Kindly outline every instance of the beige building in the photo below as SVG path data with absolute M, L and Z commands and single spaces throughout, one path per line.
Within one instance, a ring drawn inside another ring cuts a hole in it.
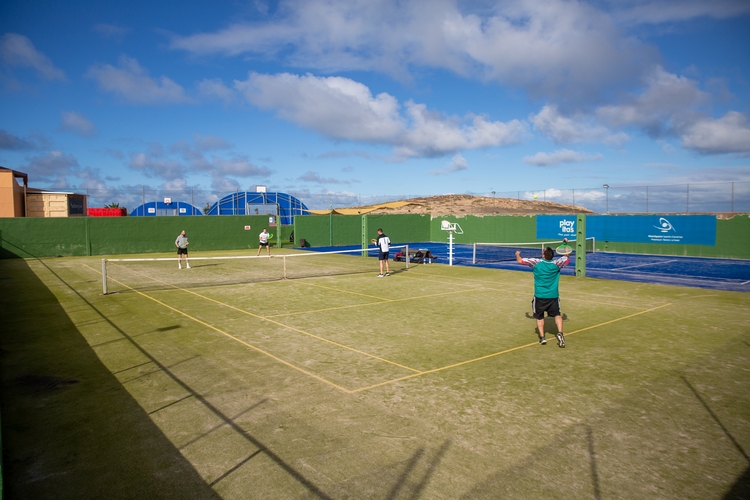
M 0 217 L 22 217 L 26 216 L 26 209 L 25 196 L 28 185 L 28 178 L 27 174 L 2 167 L 0 167 Z
M 56 192 L 33 189 L 27 189 L 26 201 L 27 203 L 27 217 L 68 217 L 83 216 L 87 214 L 86 200 L 86 196 L 69 192 Z
M 87 196 L 70 192 L 57 192 L 28 188 L 28 178 L 27 174 L 2 167 L 0 167 L 0 217 L 74 217 L 87 215 Z

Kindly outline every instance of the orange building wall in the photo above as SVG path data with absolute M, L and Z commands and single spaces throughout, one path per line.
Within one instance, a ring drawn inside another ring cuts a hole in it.
M 24 192 L 23 188 L 15 179 L 12 171 L 0 171 L 0 217 L 24 217 Z

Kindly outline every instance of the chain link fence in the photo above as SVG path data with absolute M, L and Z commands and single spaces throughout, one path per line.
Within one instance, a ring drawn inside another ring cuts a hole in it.
M 566 189 L 550 189 L 453 193 L 479 196 L 544 201 L 583 207 L 597 213 L 750 213 L 750 182 L 717 182 L 643 186 L 614 186 L 604 185 L 600 188 Z M 186 190 L 153 189 L 142 185 L 108 189 L 86 189 L 89 207 L 102 207 L 116 205 L 127 208 L 128 213 L 132 213 L 137 207 L 149 202 L 162 201 L 166 198 L 190 204 L 205 213 L 209 207 L 231 192 L 218 192 L 197 188 Z M 372 205 L 386 202 L 433 196 L 436 194 L 401 194 L 365 196 L 355 194 L 284 190 L 279 190 L 300 199 L 309 209 L 322 209 Z

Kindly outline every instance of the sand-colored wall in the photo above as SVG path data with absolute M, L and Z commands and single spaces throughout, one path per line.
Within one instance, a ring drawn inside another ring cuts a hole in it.
M 15 179 L 12 171 L 0 171 L 0 217 L 21 217 L 25 216 L 24 209 L 24 191 L 23 186 L 18 183 Z

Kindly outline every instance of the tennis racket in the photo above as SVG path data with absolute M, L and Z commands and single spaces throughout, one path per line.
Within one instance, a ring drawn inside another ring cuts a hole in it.
M 371 238 L 371 243 L 374 244 L 378 243 L 377 242 L 377 241 L 374 237 L 372 240 Z
M 573 248 L 569 245 L 567 243 L 563 243 L 557 247 L 555 251 L 559 255 L 565 256 L 569 255 L 573 252 Z
M 268 237 L 269 239 L 273 239 L 273 234 L 269 234 Z

